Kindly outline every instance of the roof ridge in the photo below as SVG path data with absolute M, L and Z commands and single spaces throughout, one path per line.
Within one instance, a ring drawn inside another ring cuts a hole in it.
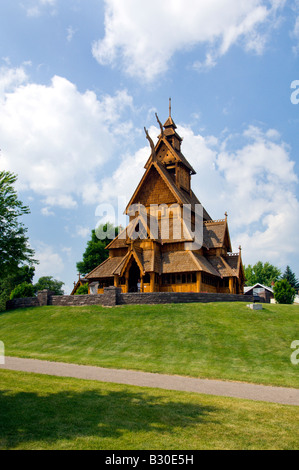
M 204 221 L 204 224 L 221 223 L 222 223 L 226 221 L 225 219 L 218 219 L 212 220 L 213 219 L 206 221 Z

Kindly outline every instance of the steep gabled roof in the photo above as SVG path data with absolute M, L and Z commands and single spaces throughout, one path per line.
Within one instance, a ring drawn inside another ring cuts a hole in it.
M 174 161 L 179 162 L 180 162 L 186 167 L 190 170 L 191 174 L 196 174 L 196 172 L 183 154 L 182 152 L 172 147 L 172 146 L 168 141 L 166 137 L 159 136 L 159 139 L 155 147 L 156 153 L 157 154 L 158 154 L 160 147 L 164 144 L 167 148 L 168 150 L 173 156 Z M 146 170 L 150 164 L 152 160 L 152 154 L 147 161 L 145 165 Z M 180 136 L 176 136 L 181 140 Z
M 140 202 L 136 198 L 152 168 L 154 167 L 167 185 L 169 189 L 172 193 L 177 203 L 181 205 L 184 204 L 191 204 L 192 208 L 194 208 L 195 204 L 200 204 L 200 202 L 193 192 L 191 190 L 191 194 L 188 192 L 178 188 L 175 183 L 172 177 L 165 168 L 162 164 L 156 161 L 152 161 L 149 165 L 141 180 L 128 204 L 125 213 L 127 213 L 130 206 L 135 203 Z M 204 220 L 210 220 L 211 218 L 204 207 L 203 209 L 203 216 Z
M 204 223 L 203 230 L 203 238 L 204 246 L 209 249 L 214 248 L 220 248 L 224 246 L 226 236 L 228 243 L 227 250 L 231 252 L 231 244 L 228 229 L 227 221 L 224 219 L 222 220 L 215 220 L 217 221 L 210 220 Z

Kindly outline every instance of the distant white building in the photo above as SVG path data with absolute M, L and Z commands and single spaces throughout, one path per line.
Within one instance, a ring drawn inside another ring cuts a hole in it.
M 265 301 L 263 302 L 270 303 L 273 298 L 274 300 L 274 294 L 273 289 L 267 286 L 265 286 L 259 283 L 258 283 L 253 286 L 245 286 L 244 289 L 244 295 L 252 295 L 255 297 L 259 297 L 259 298 L 264 300 Z

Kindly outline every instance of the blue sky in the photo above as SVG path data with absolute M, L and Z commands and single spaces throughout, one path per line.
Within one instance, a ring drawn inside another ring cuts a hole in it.
M 68 294 L 76 277 L 76 262 L 80 260 L 91 230 L 97 224 L 96 207 L 103 202 L 116 205 L 118 196 L 122 197 L 123 207 L 140 180 L 150 151 L 143 130 L 145 125 L 155 140 L 158 134 L 155 111 L 164 123 L 168 115 L 168 98 L 172 96 L 172 113 L 183 141 L 183 152 L 197 172 L 192 181 L 194 191 L 214 219 L 223 218 L 225 210 L 229 215 L 229 224 L 234 252 L 242 244 L 244 264 L 253 263 L 259 260 L 269 261 L 284 270 L 287 263 L 299 275 L 298 237 L 299 227 L 298 150 L 299 104 L 293 104 L 291 84 L 299 78 L 299 2 L 295 0 L 217 0 L 127 1 L 109 0 L 0 0 L 0 168 L 17 172 L 19 197 L 30 206 L 31 215 L 24 218 L 32 245 L 40 262 L 36 276 L 51 275 L 65 282 Z

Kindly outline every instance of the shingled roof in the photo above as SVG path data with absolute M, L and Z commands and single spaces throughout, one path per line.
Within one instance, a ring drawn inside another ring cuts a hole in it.
M 231 250 L 231 246 L 229 236 L 226 219 L 214 221 L 212 220 L 204 223 L 203 228 L 203 244 L 207 249 L 216 248 L 220 248 L 224 245 L 225 237 L 227 235 L 229 243 L 228 249 Z
M 212 266 L 217 270 L 221 277 L 226 277 L 237 276 L 237 272 L 233 269 L 227 261 L 227 258 L 223 257 L 209 257 L 209 261 Z
M 84 277 L 88 279 L 109 278 L 114 276 L 114 272 L 118 266 L 123 260 L 123 257 L 116 257 L 112 258 L 109 258 L 106 260 L 92 271 Z

